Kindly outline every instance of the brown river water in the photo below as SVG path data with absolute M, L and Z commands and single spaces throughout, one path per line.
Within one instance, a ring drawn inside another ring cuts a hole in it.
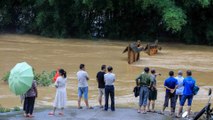
M 157 78 L 158 90 L 158 98 L 156 102 L 156 106 L 159 110 L 163 104 L 164 94 L 163 82 L 168 76 L 169 70 L 174 70 L 176 74 L 178 70 L 183 70 L 184 72 L 188 69 L 193 70 L 193 75 L 200 87 L 199 93 L 194 97 L 193 110 L 200 110 L 206 103 L 208 98 L 207 93 L 208 88 L 213 87 L 213 47 L 192 45 L 174 44 L 164 43 L 160 44 L 163 48 L 156 56 L 149 56 L 145 53 L 141 53 L 141 57 L 139 61 L 131 65 L 127 64 L 127 54 L 122 54 L 123 49 L 127 46 L 129 42 L 104 40 L 92 40 L 70 39 L 55 39 L 29 35 L 22 35 L 6 34 L 4 35 L 0 35 L 0 78 L 2 78 L 3 74 L 11 69 L 16 63 L 25 61 L 32 65 L 35 68 L 36 72 L 40 72 L 44 70 L 49 72 L 58 68 L 58 67 L 63 68 L 67 71 L 68 77 L 67 91 L 68 95 L 68 106 L 77 106 L 77 84 L 76 73 L 79 67 L 79 64 L 84 63 L 86 66 L 86 70 L 90 76 L 89 87 L 89 103 L 93 106 L 98 105 L 97 99 L 98 93 L 97 89 L 96 74 L 100 69 L 101 64 L 112 65 L 117 79 L 115 83 L 116 99 L 116 106 L 123 107 L 131 107 L 136 108 L 138 104 L 138 98 L 134 98 L 132 91 L 135 85 L 135 79 L 142 71 L 145 66 L 156 68 L 157 72 L 163 74 Z M 11 93 L 6 83 L 0 82 L 0 104 L 5 107 L 22 106 L 19 97 Z M 39 96 L 36 102 L 37 107 L 51 106 L 55 95 L 55 88 L 51 86 L 49 87 L 38 87 Z

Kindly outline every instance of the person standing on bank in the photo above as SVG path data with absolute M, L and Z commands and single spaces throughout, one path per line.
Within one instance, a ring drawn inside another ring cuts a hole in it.
M 89 79 L 88 73 L 85 71 L 85 66 L 84 64 L 80 64 L 79 68 L 81 69 L 77 72 L 78 86 L 78 109 L 82 109 L 83 107 L 81 105 L 81 101 L 82 95 L 84 95 L 84 99 L 86 106 L 88 109 L 92 109 L 92 107 L 89 107 L 88 98 L 88 82 L 87 82 Z
M 37 88 L 36 80 L 33 80 L 31 88 L 26 92 L 24 96 L 25 96 L 24 104 L 24 108 L 23 108 L 25 112 L 24 116 L 27 117 L 31 118 L 34 116 L 32 115 L 33 113 L 34 108 L 35 100 L 36 99 L 38 95 Z
M 180 71 L 182 70 L 178 71 L 178 76 L 174 77 L 178 80 L 178 86 L 176 90 L 176 104 L 178 99 L 179 99 L 179 105 L 181 102 L 181 96 L 182 98 L 184 88 L 183 83 L 184 78 L 183 75 L 182 71 Z M 182 111 L 181 110 L 181 112 L 182 112 Z
M 151 76 L 149 74 L 149 69 L 150 68 L 146 67 L 145 66 L 144 71 L 137 79 L 136 77 L 136 85 L 139 86 L 140 86 L 139 100 L 139 104 L 138 113 L 141 113 L 146 114 L 147 98 L 148 100 L 149 94 L 149 88 L 151 84 Z M 141 110 L 141 108 L 143 105 L 143 110 Z
M 108 100 L 110 95 L 111 101 L 111 110 L 114 111 L 115 111 L 115 107 L 114 92 L 114 84 L 116 77 L 115 79 L 115 74 L 111 72 L 113 72 L 113 68 L 110 66 L 109 65 L 107 69 L 108 71 L 109 72 L 104 75 L 105 87 L 105 106 L 104 110 L 107 111 L 108 109 Z
M 155 101 L 157 98 L 157 85 L 156 87 L 157 83 L 157 80 L 156 79 L 157 75 L 162 75 L 160 74 L 156 74 L 156 73 L 155 69 L 152 69 L 151 72 L 151 85 L 149 91 L 149 96 L 148 100 L 149 98 L 147 109 L 148 107 L 148 112 L 155 112 L 155 108 L 154 110 L 155 105 Z M 151 111 L 150 108 L 150 103 L 151 105 Z
M 49 115 L 55 115 L 55 112 L 57 108 L 62 110 L 61 111 L 60 113 L 59 111 L 59 115 L 64 115 L 64 112 L 63 111 L 66 105 L 67 99 L 66 85 L 67 79 L 66 71 L 63 70 L 65 69 L 59 69 L 59 78 L 58 76 L 55 82 L 56 92 L 55 99 L 53 104 L 53 108 L 54 107 L 52 112 L 49 113 Z
M 98 72 L 96 77 L 98 84 L 98 89 L 99 95 L 98 99 L 100 106 L 100 108 L 103 108 L 102 101 L 102 96 L 105 95 L 105 87 L 104 76 L 106 72 L 106 65 L 102 65 L 101 67 L 101 71 Z
M 187 76 L 183 81 L 184 90 L 183 93 L 183 97 L 182 95 L 180 106 L 178 112 L 177 117 L 180 117 L 180 114 L 182 110 L 185 103 L 186 99 L 188 100 L 188 110 L 187 108 L 188 115 L 190 115 L 192 100 L 193 102 L 193 94 L 194 96 L 193 91 L 196 84 L 196 80 L 192 77 L 192 72 L 190 70 L 186 70 L 188 71 L 186 72 Z
M 166 90 L 164 103 L 163 108 L 161 112 L 161 114 L 164 114 L 165 109 L 168 107 L 169 100 L 170 100 L 170 104 L 171 110 L 170 115 L 174 115 L 175 111 L 176 104 L 175 100 L 176 101 L 175 91 L 178 85 L 178 83 L 177 79 L 174 78 L 174 73 L 175 72 L 171 71 L 169 73 L 169 78 L 166 79 L 164 83 L 164 86 Z

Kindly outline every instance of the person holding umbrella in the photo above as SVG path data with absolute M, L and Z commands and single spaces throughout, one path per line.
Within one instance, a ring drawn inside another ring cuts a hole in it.
M 65 69 L 60 69 L 59 72 L 59 76 L 56 80 L 55 82 L 56 92 L 55 101 L 54 99 L 53 107 L 54 107 L 53 111 L 48 114 L 51 115 L 55 115 L 56 108 L 62 109 L 61 110 L 61 112 L 59 112 L 59 115 L 64 115 L 63 111 L 66 105 L 67 97 L 66 88 L 66 84 L 67 78 L 66 71 L 63 70 Z
M 24 95 L 25 97 L 25 101 L 24 106 L 23 108 L 25 112 L 25 116 L 28 117 L 32 117 L 34 107 L 35 99 L 36 98 L 38 94 L 36 86 L 36 81 L 34 80 L 34 76 L 32 67 L 26 62 L 20 62 L 22 63 L 18 63 L 11 69 L 9 79 L 9 89 L 16 95 Z
M 29 117 L 31 118 L 34 116 L 32 115 L 33 113 L 35 101 L 35 99 L 36 99 L 38 95 L 37 88 L 36 80 L 33 80 L 32 87 L 29 89 L 25 95 L 24 105 L 25 115 L 24 113 L 25 117 Z

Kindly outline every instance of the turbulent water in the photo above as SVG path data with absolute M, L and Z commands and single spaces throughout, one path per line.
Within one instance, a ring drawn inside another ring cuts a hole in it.
M 201 88 L 198 94 L 194 97 L 193 110 L 199 110 L 207 101 L 207 89 L 213 86 L 213 80 L 211 75 L 213 74 L 213 47 L 176 44 L 159 44 L 164 48 L 156 56 L 149 56 L 145 53 L 141 53 L 141 57 L 139 61 L 131 65 L 127 64 L 127 55 L 122 53 L 123 49 L 130 43 L 121 41 L 97 40 L 93 41 L 89 40 L 73 39 L 54 39 L 28 35 L 14 35 L 8 34 L 6 35 L 0 35 L 0 78 L 2 78 L 3 74 L 11 69 L 16 63 L 25 61 L 32 65 L 35 68 L 36 72 L 40 72 L 44 70 L 49 72 L 58 68 L 58 67 L 63 68 L 67 71 L 68 75 L 67 94 L 68 92 L 68 106 L 77 106 L 77 86 L 76 73 L 79 67 L 79 64 L 84 63 L 86 66 L 86 70 L 90 76 L 89 87 L 89 101 L 92 106 L 98 105 L 97 98 L 98 93 L 97 89 L 96 74 L 100 69 L 100 65 L 104 64 L 113 66 L 116 77 L 115 89 L 116 93 L 116 105 L 126 107 L 135 107 L 136 109 L 138 99 L 134 97 L 132 91 L 135 84 L 135 78 L 141 73 L 144 66 L 148 66 L 152 68 L 156 68 L 157 72 L 163 74 L 157 78 L 158 86 L 158 93 L 157 108 L 160 109 L 163 103 L 164 95 L 163 81 L 168 77 L 169 70 L 174 70 L 176 74 L 178 70 L 183 70 L 184 72 L 188 69 L 193 70 L 193 75 L 196 79 L 198 84 Z M 0 82 L 0 105 L 7 107 L 21 106 L 19 97 L 10 92 L 7 84 Z M 55 87 L 39 87 L 39 96 L 36 102 L 37 106 L 51 105 L 55 95 Z

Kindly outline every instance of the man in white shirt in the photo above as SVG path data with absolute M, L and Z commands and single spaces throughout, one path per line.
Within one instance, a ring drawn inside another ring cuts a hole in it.
M 104 75 L 105 87 L 105 106 L 104 110 L 107 111 L 108 109 L 108 100 L 110 95 L 111 101 L 111 110 L 114 111 L 115 111 L 115 107 L 114 103 L 115 105 L 114 98 L 114 86 L 115 78 L 115 74 L 112 73 L 113 69 L 110 65 L 107 69 L 108 71 L 108 73 Z
M 174 77 L 178 80 L 178 88 L 176 90 L 176 103 L 179 98 L 179 103 L 180 105 L 182 94 L 183 96 L 183 92 L 184 88 L 183 83 L 184 78 L 183 75 L 182 77 L 183 73 L 180 69 L 178 72 L 178 76 Z M 182 112 L 182 111 L 181 110 L 181 112 Z
M 84 96 L 84 100 L 87 108 L 91 108 L 93 107 L 89 107 L 88 98 L 88 82 L 87 82 L 89 79 L 88 73 L 85 71 L 85 66 L 84 64 L 80 64 L 80 68 L 79 66 L 80 70 L 77 72 L 78 86 L 78 108 L 81 109 L 82 109 L 81 104 L 81 99 L 83 94 Z

